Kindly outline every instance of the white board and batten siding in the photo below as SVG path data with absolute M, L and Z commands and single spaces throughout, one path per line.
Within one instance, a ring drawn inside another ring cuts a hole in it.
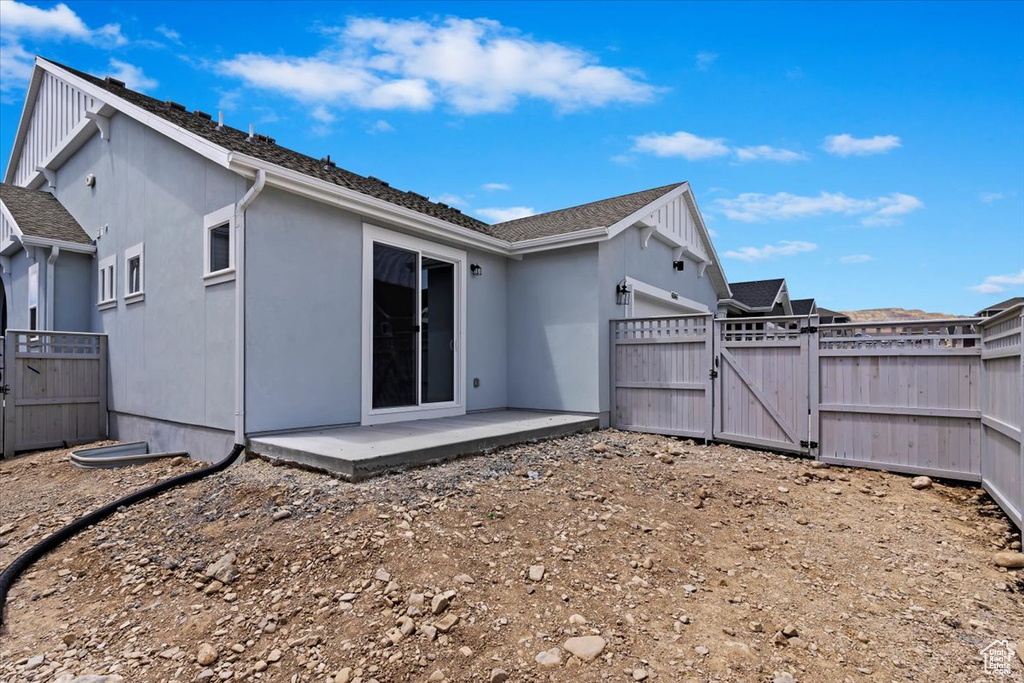
M 86 112 L 97 109 L 98 103 L 94 98 L 47 72 L 43 72 L 39 86 L 39 91 L 26 132 L 21 156 L 12 180 L 15 185 L 26 186 L 37 172 L 37 166 L 43 165 L 87 119 Z
M 673 235 L 682 243 L 687 245 L 691 251 L 705 261 L 711 261 L 707 249 L 696 225 L 691 211 L 686 201 L 685 194 L 681 194 L 673 200 L 663 205 L 644 220 L 657 228 Z
M 1024 441 L 1021 436 L 1024 425 L 1024 357 L 1022 353 L 1022 332 L 1024 328 L 1024 306 L 1019 305 L 981 323 L 982 334 L 981 361 L 984 366 L 984 386 L 981 411 L 982 480 L 984 488 L 1000 505 L 1019 527 L 1024 527 Z
M 706 439 L 711 439 L 711 380 L 709 374 L 711 359 L 713 320 L 711 315 L 691 315 L 674 317 L 637 318 L 611 321 L 611 388 L 613 400 L 612 426 L 618 429 Z
M 972 320 L 825 325 L 819 331 L 820 423 L 819 457 L 827 462 L 974 481 L 981 479 L 980 402 L 981 390 L 980 337 Z

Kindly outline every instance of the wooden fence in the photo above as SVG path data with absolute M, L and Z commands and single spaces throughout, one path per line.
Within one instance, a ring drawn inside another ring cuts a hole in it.
M 1024 327 L 1024 306 L 1017 306 L 981 323 L 982 333 L 981 355 L 983 384 L 981 410 L 981 472 L 983 486 L 1015 522 L 1020 527 L 1024 527 L 1024 441 L 1021 436 L 1024 423 L 1024 357 L 1022 353 L 1022 331 Z
M 10 457 L 19 451 L 57 447 L 94 441 L 107 438 L 107 339 L 105 335 L 74 333 L 8 330 L 4 338 L 3 383 L 5 391 L 3 417 L 3 457 Z
M 621 429 L 711 439 L 711 415 L 710 411 L 711 379 L 710 372 L 713 324 L 710 315 L 693 315 L 680 317 L 619 320 L 611 322 L 611 371 L 613 410 L 612 422 Z
M 621 429 L 704 438 L 806 455 L 831 463 L 980 482 L 1019 527 L 1024 509 L 1024 448 L 1021 433 L 1024 422 L 1024 361 L 1021 354 L 1024 305 L 989 319 L 818 325 L 816 316 L 719 319 L 703 316 L 612 321 L 612 426 Z

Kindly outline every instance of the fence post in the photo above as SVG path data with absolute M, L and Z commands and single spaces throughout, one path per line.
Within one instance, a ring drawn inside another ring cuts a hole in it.
M 722 398 L 717 390 L 721 385 L 720 373 L 724 370 L 717 362 L 719 349 L 722 339 L 722 322 L 718 317 L 713 317 L 711 327 L 712 331 L 711 340 L 711 362 L 709 370 L 709 379 L 713 373 L 716 379 L 711 380 L 712 391 L 709 393 L 712 397 L 711 406 L 712 439 L 723 432 L 722 417 Z
M 100 432 L 104 439 L 109 437 L 108 387 L 108 339 L 106 334 L 98 338 L 100 355 L 99 362 L 99 376 L 98 380 L 99 398 L 99 422 Z
M 819 328 L 820 318 L 818 314 L 809 316 L 809 325 L 812 331 L 807 337 L 808 361 L 808 438 L 810 444 L 808 453 L 816 458 L 820 455 L 820 422 L 819 411 L 820 401 Z
M 709 313 L 705 319 L 705 346 L 704 357 L 706 361 L 707 373 L 705 381 L 705 397 L 706 409 L 705 432 L 705 442 L 710 442 L 713 438 L 714 400 L 714 349 L 715 317 L 714 313 Z
M 617 413 L 616 369 L 616 358 L 617 352 L 615 328 L 616 326 L 616 320 L 609 320 L 609 327 L 609 405 L 609 425 L 613 428 L 618 428 L 616 417 Z
M 5 406 L 3 417 L 4 421 L 3 440 L 3 455 L 5 459 L 13 457 L 15 453 L 15 440 L 16 412 L 15 406 L 19 381 L 16 354 L 18 333 L 8 331 L 4 339 L 4 384 L 9 388 L 4 397 Z

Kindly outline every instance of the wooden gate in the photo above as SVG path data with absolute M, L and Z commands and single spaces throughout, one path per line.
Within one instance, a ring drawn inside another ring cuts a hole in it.
M 640 318 L 611 321 L 611 425 L 619 429 L 706 439 L 711 439 L 711 404 L 712 384 L 710 376 L 713 323 L 710 314 L 672 317 Z
M 1024 306 L 1017 306 L 981 323 L 981 350 L 983 387 L 981 408 L 981 469 L 983 486 L 1020 528 L 1024 526 L 1024 440 L 1021 435 L 1024 424 L 1024 357 L 1022 353 L 1022 333 L 1024 329 Z
M 4 342 L 4 457 L 10 457 L 19 451 L 58 447 L 103 439 L 107 437 L 107 337 L 96 334 L 8 330 Z
M 817 420 L 816 374 L 817 364 L 815 355 L 817 315 L 750 318 L 720 319 L 715 322 L 715 382 L 714 439 L 789 452 L 809 454 L 816 440 Z

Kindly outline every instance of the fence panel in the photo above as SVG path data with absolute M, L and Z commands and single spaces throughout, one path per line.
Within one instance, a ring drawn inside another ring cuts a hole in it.
M 1024 358 L 1022 354 L 1022 330 L 1024 326 L 1024 306 L 1017 306 L 981 323 L 981 361 L 983 365 L 984 388 L 981 409 L 982 480 L 984 488 L 1000 505 L 1019 527 L 1024 526 L 1024 441 L 1021 436 L 1024 419 Z
M 853 323 L 822 326 L 819 331 L 819 399 L 820 423 L 819 458 L 826 462 L 975 481 L 981 480 L 981 386 L 980 337 L 973 319 L 941 321 L 866 323 Z
M 4 380 L 7 390 L 4 412 L 4 457 L 10 457 L 19 451 L 57 447 L 105 439 L 107 434 L 107 340 L 105 335 L 77 333 L 8 330 L 5 340 L 4 365 Z
M 611 321 L 611 424 L 618 429 L 707 439 L 711 439 L 711 377 L 712 318 L 709 314 L 673 317 L 641 318 Z
M 810 448 L 810 410 L 808 387 L 810 368 L 809 340 L 813 338 L 817 317 L 787 316 L 775 317 L 720 319 L 716 321 L 715 347 L 717 379 L 715 387 L 715 415 L 714 438 L 730 442 L 806 454 Z

